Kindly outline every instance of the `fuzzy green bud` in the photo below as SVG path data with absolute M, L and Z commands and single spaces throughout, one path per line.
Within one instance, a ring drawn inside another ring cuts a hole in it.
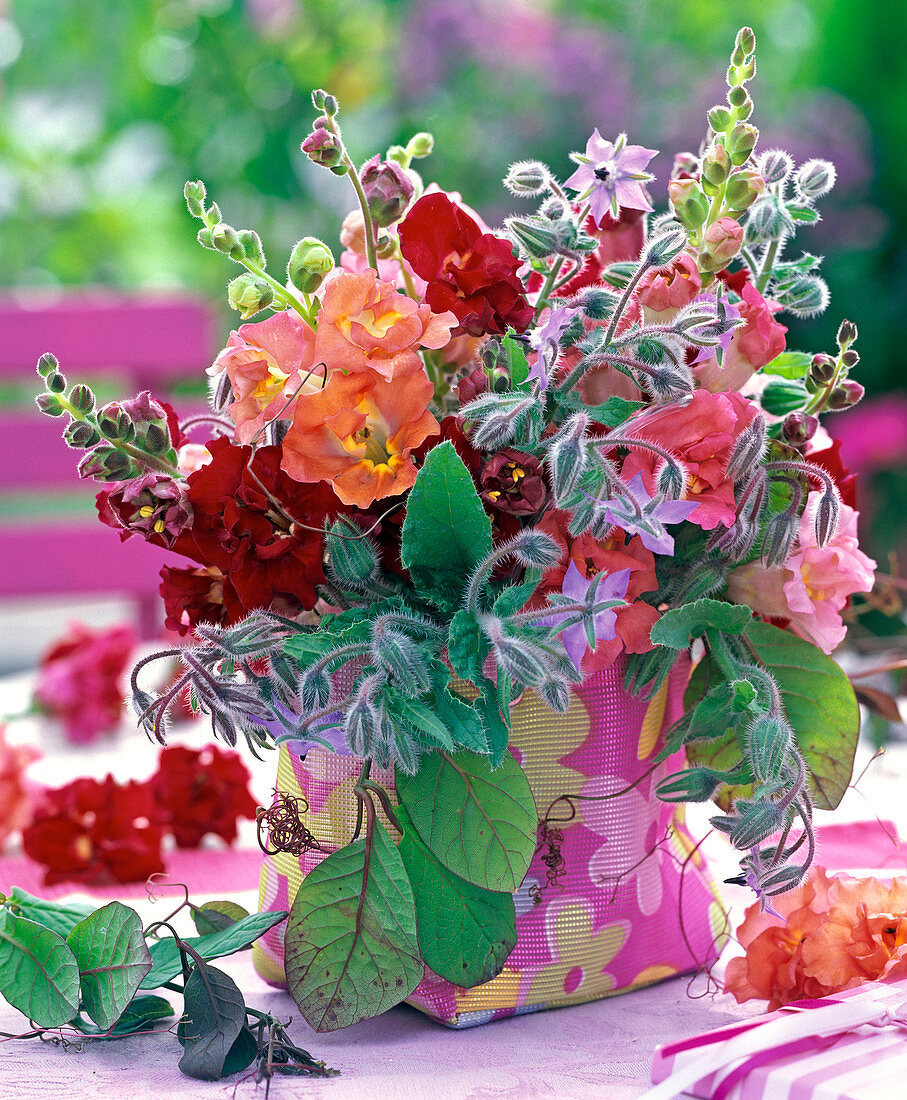
M 245 256 L 245 252 L 238 235 L 232 227 L 222 221 L 211 230 L 211 241 L 214 249 L 228 255 L 235 260 L 242 260 Z
M 204 202 L 206 195 L 205 186 L 201 180 L 187 181 L 184 187 L 184 195 L 189 212 L 192 216 L 200 218 L 204 217 Z
M 243 248 L 245 258 L 261 267 L 266 267 L 266 259 L 261 240 L 259 236 L 255 231 L 247 229 L 243 229 L 238 231 L 237 235 Z
M 62 373 L 54 372 L 49 375 L 45 380 L 45 384 L 48 390 L 52 393 L 58 394 L 63 393 L 67 385 L 66 378 Z
M 512 194 L 524 197 L 534 197 L 543 193 L 547 188 L 551 178 L 550 171 L 547 166 L 538 161 L 520 161 L 511 165 L 503 181 L 504 185 Z
M 834 166 L 828 161 L 817 159 L 812 159 L 804 163 L 797 172 L 795 178 L 795 185 L 800 194 L 809 199 L 816 199 L 828 193 L 834 186 L 836 175 Z
M 730 90 L 727 97 L 729 103 L 733 108 L 736 116 L 738 120 L 745 120 L 751 116 L 753 109 L 753 101 L 746 89 L 741 86 Z
M 42 378 L 46 378 L 53 373 L 59 372 L 59 360 L 51 353 L 44 353 L 39 358 L 36 365 L 37 372 Z
M 644 254 L 644 259 L 648 266 L 655 268 L 662 268 L 670 265 L 686 246 L 687 242 L 686 232 L 681 226 L 670 225 L 666 230 L 650 240 L 647 244 Z
M 684 771 L 667 777 L 656 786 L 656 795 L 662 802 L 705 802 L 710 798 L 718 786 L 718 782 L 710 769 L 702 767 L 692 767 Z
M 377 573 L 379 564 L 376 550 L 371 540 L 351 521 L 344 519 L 339 519 L 332 525 L 327 534 L 326 544 L 329 573 L 339 586 L 358 589 L 368 585 Z
M 740 799 L 737 803 L 738 815 L 730 835 L 731 843 L 740 850 L 745 850 L 753 847 L 780 830 L 783 824 L 783 814 L 774 803 L 764 802 L 750 803 Z
M 90 388 L 82 383 L 73 387 L 68 397 L 68 401 L 77 412 L 84 414 L 92 412 L 95 406 L 95 398 L 94 394 Z
M 555 223 L 534 217 L 512 217 L 505 220 L 505 227 L 520 249 L 529 256 L 538 259 L 543 259 L 554 255 L 558 246 L 559 234 Z
M 314 108 L 329 116 L 336 114 L 339 108 L 338 102 L 333 95 L 321 89 L 316 89 L 311 92 L 311 97 Z
M 87 449 L 95 446 L 101 442 L 101 435 L 93 425 L 84 421 L 71 421 L 63 431 L 63 439 L 67 446 L 76 449 Z
M 774 149 L 764 152 L 760 157 L 758 163 L 759 170 L 767 183 L 781 183 L 788 178 L 793 169 L 793 161 L 790 155 L 782 150 Z
M 38 407 L 41 412 L 54 417 L 63 416 L 64 410 L 57 395 L 52 393 L 43 393 L 36 396 L 35 400 Z
M 737 122 L 726 137 L 726 149 L 732 164 L 736 166 L 742 166 L 749 158 L 756 144 L 759 132 L 757 128 L 746 122 Z
M 717 133 L 725 133 L 730 129 L 734 121 L 730 111 L 723 105 L 715 105 L 708 111 L 707 116 L 708 122 L 713 131 Z
M 212 238 L 212 232 L 208 227 L 203 227 L 198 231 L 197 236 L 198 243 L 203 247 L 210 250 L 215 250 Z
M 731 164 L 727 151 L 724 146 L 719 143 L 715 143 L 703 159 L 702 172 L 702 187 L 706 195 L 715 196 L 727 179 L 730 172 Z
M 760 715 L 751 724 L 746 735 L 747 750 L 757 779 L 763 782 L 772 782 L 777 780 L 782 770 L 785 760 L 793 742 L 793 731 L 787 721 L 771 715 Z
M 733 173 L 726 183 L 725 190 L 725 205 L 732 215 L 736 216 L 747 210 L 765 190 L 766 182 L 762 175 L 754 169 L 744 168 Z
M 311 294 L 318 290 L 329 273 L 333 270 L 335 262 L 333 254 L 326 244 L 314 237 L 303 237 L 294 247 L 287 266 L 287 276 L 292 285 L 305 294 Z
M 668 194 L 676 218 L 687 230 L 696 231 L 702 226 L 708 214 L 709 202 L 698 182 L 692 179 L 672 180 L 668 186 Z
M 242 274 L 230 282 L 228 286 L 228 302 L 231 307 L 239 312 L 242 319 L 247 320 L 262 310 L 270 306 L 274 300 L 274 293 L 271 287 L 265 280 L 250 274 Z
M 422 131 L 414 135 L 407 144 L 406 151 L 412 159 L 422 159 L 428 156 L 432 153 L 434 145 L 434 138 L 431 133 Z
M 745 58 L 752 55 L 755 50 L 756 44 L 755 34 L 752 28 L 748 26 L 744 26 L 737 33 L 735 37 L 735 50 L 738 49 L 742 50 Z
M 209 207 L 205 214 L 205 218 L 209 225 L 214 225 L 218 224 L 223 220 L 219 205 L 214 201 Z

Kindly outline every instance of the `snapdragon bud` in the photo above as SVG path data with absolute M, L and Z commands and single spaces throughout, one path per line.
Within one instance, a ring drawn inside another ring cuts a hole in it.
M 84 421 L 71 421 L 64 430 L 63 435 L 64 442 L 70 447 L 76 449 L 87 449 L 95 446 L 101 442 L 101 435 L 94 426 Z
M 836 367 L 835 361 L 831 356 L 821 353 L 813 356 L 809 372 L 809 376 L 815 383 L 824 384 L 830 382 L 835 375 Z
M 829 407 L 836 410 L 840 410 L 851 407 L 860 401 L 865 393 L 865 388 L 858 382 L 849 380 L 834 388 L 829 398 Z
M 333 270 L 335 262 L 333 255 L 326 244 L 314 237 L 304 237 L 294 246 L 287 268 L 288 280 L 302 293 L 311 294 L 318 290 L 329 273 Z
M 51 393 L 60 394 L 65 391 L 67 384 L 65 376 L 61 373 L 57 372 L 53 372 L 46 377 L 45 382 L 46 387 Z
M 255 231 L 247 229 L 237 231 L 237 235 L 244 251 L 245 258 L 262 267 L 266 267 L 266 259 L 261 240 L 259 236 Z
M 860 359 L 859 353 L 853 348 L 849 348 L 845 351 L 844 351 L 841 357 L 843 365 L 849 369 L 851 369 L 859 363 Z
M 757 128 L 746 122 L 737 122 L 726 136 L 726 150 L 732 164 L 736 166 L 742 166 L 749 158 L 755 146 L 759 132 Z
M 233 228 L 225 223 L 221 222 L 210 231 L 210 238 L 214 249 L 228 255 L 235 260 L 242 260 L 245 256 L 245 251 L 237 233 Z
M 743 120 L 747 118 L 751 115 L 753 108 L 753 101 L 746 89 L 742 86 L 738 86 L 730 89 L 727 98 L 729 103 L 734 109 L 737 118 Z
M 68 399 L 71 406 L 78 412 L 85 414 L 92 412 L 95 406 L 95 395 L 89 387 L 83 384 L 78 384 L 71 389 Z
M 422 131 L 414 135 L 407 144 L 406 151 L 412 159 L 422 159 L 428 156 L 432 153 L 434 145 L 434 136 L 429 132 Z
M 43 393 L 36 396 L 35 400 L 38 407 L 41 412 L 54 417 L 63 416 L 64 410 L 57 395 L 52 393 Z
M 761 173 L 751 168 L 743 168 L 733 173 L 726 183 L 725 190 L 725 204 L 731 215 L 736 216 L 748 209 L 765 190 L 766 181 Z
M 727 151 L 721 143 L 715 143 L 704 157 L 702 167 L 702 188 L 706 194 L 712 196 L 716 195 L 729 176 L 731 166 L 731 162 Z
M 670 181 L 668 188 L 668 195 L 676 218 L 687 230 L 694 231 L 699 229 L 708 215 L 709 203 L 698 181 L 689 178 Z
M 858 335 L 858 330 L 854 323 L 844 319 L 839 326 L 836 341 L 840 349 L 844 349 L 856 340 Z
M 782 426 L 782 433 L 785 440 L 795 446 L 801 446 L 814 437 L 819 425 L 819 421 L 815 416 L 802 412 L 792 412 L 784 420 Z
M 205 186 L 201 180 L 187 181 L 184 187 L 184 195 L 189 213 L 195 217 L 200 218 L 204 216 L 204 200 L 206 196 Z
M 339 108 L 337 99 L 331 94 L 321 89 L 316 89 L 311 92 L 311 97 L 314 108 L 319 111 L 330 117 L 336 114 Z
M 332 169 L 339 166 L 343 155 L 343 149 L 342 144 L 335 134 L 327 128 L 316 127 L 301 144 L 301 149 L 313 163 Z
M 677 180 L 688 179 L 698 174 L 700 167 L 700 162 L 697 156 L 689 152 L 682 152 L 675 154 L 671 174 L 671 180 Z
M 116 402 L 111 402 L 98 411 L 98 426 L 101 432 L 108 440 L 115 441 L 130 442 L 135 436 L 135 427 L 127 412 L 120 407 Z
M 836 175 L 834 166 L 828 161 L 817 159 L 812 159 L 805 162 L 796 173 L 795 180 L 795 185 L 800 194 L 809 199 L 816 199 L 828 193 L 834 186 Z
M 274 293 L 271 287 L 265 280 L 250 274 L 242 274 L 230 282 L 228 286 L 228 302 L 231 307 L 239 312 L 242 319 L 247 320 L 262 310 L 270 306 L 274 300 Z
M 44 353 L 39 358 L 36 365 L 37 372 L 42 378 L 46 378 L 53 373 L 59 372 L 59 360 L 51 353 Z
M 730 110 L 723 105 L 714 105 L 707 113 L 707 119 L 710 126 L 715 133 L 724 133 L 731 129 L 734 120 Z
M 701 270 L 713 272 L 721 270 L 739 253 L 743 243 L 744 233 L 742 226 L 731 217 L 722 217 L 708 227 L 703 236 L 699 252 L 699 266 Z
M 414 187 L 411 179 L 401 165 L 394 161 L 385 161 L 376 156 L 361 167 L 360 180 L 369 210 L 373 220 L 378 227 L 383 228 L 393 224 L 403 216 L 414 195 Z
M 550 170 L 542 163 L 538 161 L 520 161 L 511 165 L 503 182 L 505 187 L 513 194 L 525 197 L 533 197 L 542 194 L 547 188 L 551 178 Z

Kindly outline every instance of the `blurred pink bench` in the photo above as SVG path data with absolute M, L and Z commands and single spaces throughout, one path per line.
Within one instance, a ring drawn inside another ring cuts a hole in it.
M 214 355 L 214 317 L 208 302 L 183 295 L 125 295 L 96 290 L 69 293 L 51 300 L 41 295 L 0 295 L 0 386 L 7 391 L 18 391 L 23 400 L 14 407 L 0 406 L 0 600 L 28 597 L 122 595 L 136 602 L 143 637 L 152 637 L 160 633 L 162 617 L 158 592 L 160 565 L 177 559 L 135 537 L 122 544 L 116 532 L 98 522 L 91 502 L 98 486 L 78 480 L 76 468 L 81 452 L 69 449 L 60 438 L 65 419 L 42 416 L 27 395 L 39 392 L 40 382 L 35 372 L 36 359 L 47 350 L 56 354 L 69 383 L 109 379 L 115 383 L 110 396 L 129 396 L 145 388 L 166 399 L 180 382 L 200 382 Z M 200 395 L 176 402 L 183 409 L 199 409 L 204 399 Z

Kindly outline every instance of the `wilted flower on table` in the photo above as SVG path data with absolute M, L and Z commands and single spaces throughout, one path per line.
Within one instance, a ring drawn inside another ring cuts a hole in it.
M 248 789 L 249 772 L 236 752 L 222 750 L 214 744 L 195 751 L 182 746 L 165 747 L 160 753 L 157 771 L 149 781 L 157 809 L 157 818 L 175 838 L 178 846 L 184 848 L 198 847 L 205 833 L 213 833 L 229 844 L 237 838 L 237 818 L 255 819 L 257 804 Z
M 368 368 L 348 375 L 336 371 L 323 389 L 298 401 L 292 425 L 283 442 L 282 470 L 299 482 L 329 481 L 342 503 L 366 509 L 376 500 L 401 493 L 413 485 L 417 471 L 410 455 L 425 439 L 437 433 L 439 425 L 427 408 L 434 394 L 433 384 L 423 372 L 387 380 Z
M 75 742 L 91 742 L 99 733 L 116 728 L 122 715 L 124 691 L 120 681 L 138 640 L 134 628 L 127 624 L 96 630 L 75 622 L 70 626 L 67 634 L 41 656 L 35 698 L 42 710 L 63 722 L 68 737 Z
M 858 548 L 857 513 L 845 504 L 841 504 L 837 530 L 824 547 L 817 546 L 815 516 L 821 493 L 811 491 L 798 530 L 798 546 L 782 568 L 768 569 L 758 561 L 736 568 L 728 577 L 728 595 L 735 602 L 747 605 L 760 615 L 789 621 L 792 631 L 830 653 L 843 641 L 846 631 L 840 613 L 852 594 L 871 591 L 876 563 Z
M 93 885 L 146 880 L 149 875 L 165 870 L 160 848 L 164 831 L 155 822 L 155 807 L 151 787 L 146 783 L 131 782 L 119 786 L 109 774 L 103 782 L 83 777 L 59 789 L 44 791 L 32 822 L 23 832 L 23 847 L 28 856 L 45 866 L 44 884 L 69 881 Z
M 243 443 L 250 442 L 267 422 L 277 417 L 289 420 L 292 414 L 294 392 L 301 384 L 304 391 L 317 389 L 323 382 L 323 372 L 314 370 L 304 383 L 303 379 L 314 365 L 314 331 L 300 318 L 285 310 L 259 322 L 248 323 L 231 333 L 227 346 L 218 356 L 209 370 L 213 376 L 225 370 L 229 378 L 234 398 L 227 411 L 236 426 L 236 438 Z
M 460 322 L 453 334 L 504 334 L 509 326 L 522 332 L 532 320 L 533 310 L 525 296 L 525 289 L 516 273 L 520 264 L 509 241 L 483 231 L 477 222 L 443 193 L 426 194 L 415 203 L 399 227 L 401 249 L 404 257 L 427 285 L 424 299 L 436 314 L 451 310 Z
M 30 764 L 41 757 L 41 752 L 29 745 L 10 744 L 6 739 L 6 728 L 0 725 L 0 849 L 11 834 L 25 828 L 31 821 L 36 792 L 35 784 L 26 779 L 25 773 Z
M 597 127 L 588 140 L 584 154 L 572 153 L 571 157 L 579 166 L 564 184 L 578 193 L 578 201 L 589 201 L 592 216 L 599 225 L 607 212 L 616 218 L 624 205 L 635 210 L 651 211 L 652 207 L 642 183 L 655 178 L 643 170 L 658 151 L 626 144 L 626 134 L 621 134 L 614 143 L 602 139 Z
M 370 269 L 358 274 L 342 272 L 330 279 L 325 288 L 315 344 L 315 359 L 327 364 L 329 370 L 359 371 L 370 368 L 386 380 L 423 371 L 423 364 L 415 348 L 422 347 L 437 349 L 446 345 L 457 319 L 452 312 L 433 314 L 429 307 L 397 292 L 392 283 L 380 281 Z

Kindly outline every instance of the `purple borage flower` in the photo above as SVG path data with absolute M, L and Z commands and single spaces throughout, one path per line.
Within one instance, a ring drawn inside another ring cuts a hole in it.
M 583 577 L 572 559 L 564 577 L 561 596 L 571 604 L 585 604 L 590 608 L 603 602 L 624 600 L 630 577 L 630 569 L 619 570 L 609 575 L 600 572 L 591 582 Z M 579 673 L 584 655 L 598 640 L 611 641 L 616 635 L 616 606 L 594 612 L 583 621 L 571 623 L 560 634 L 568 656 Z M 572 619 L 576 616 L 576 611 L 556 611 L 541 621 L 543 625 L 554 627 L 565 618 Z
M 612 500 L 598 502 L 604 513 L 606 519 L 629 534 L 638 534 L 643 545 L 652 552 L 664 556 L 674 556 L 674 539 L 666 530 L 664 525 L 682 522 L 699 506 L 697 502 L 685 500 L 667 500 L 658 495 L 652 497 L 645 487 L 641 473 L 637 473 L 626 486 L 627 494 Z
M 327 747 L 337 755 L 352 755 L 341 727 L 343 712 L 339 711 L 323 716 L 317 727 L 318 733 L 313 735 L 314 739 L 288 739 L 288 735 L 298 728 L 299 716 L 276 701 L 272 701 L 268 704 L 277 717 L 266 719 L 258 715 L 251 716 L 255 723 L 268 731 L 276 739 L 287 745 L 288 750 L 295 756 L 304 757 L 314 746 Z
M 735 328 L 740 326 L 734 322 L 743 323 L 740 311 L 736 305 L 732 304 L 727 296 L 719 297 L 710 293 L 702 293 L 693 300 L 688 308 L 692 311 L 696 306 L 704 307 L 714 314 L 715 320 L 710 318 L 692 326 L 688 331 L 694 336 L 698 334 L 711 337 L 717 337 L 717 347 L 722 355 L 728 350 Z M 707 346 L 700 349 L 692 365 L 711 358 L 716 352 L 716 346 Z
M 559 340 L 575 316 L 581 312 L 580 308 L 564 307 L 549 308 L 544 323 L 538 327 L 531 336 L 531 345 L 537 352 L 536 361 L 530 368 L 528 379 L 538 381 L 540 390 L 546 389 L 550 380 L 550 375 L 556 365 L 561 350 Z
M 578 192 L 578 201 L 589 201 L 591 212 L 597 224 L 601 224 L 605 214 L 609 212 L 617 219 L 622 206 L 649 212 L 653 209 L 643 184 L 655 177 L 643 170 L 658 151 L 634 145 L 626 145 L 626 134 L 620 134 L 615 142 L 604 141 L 596 127 L 587 143 L 585 154 L 571 153 L 571 159 L 580 166 L 565 182 L 566 186 Z

